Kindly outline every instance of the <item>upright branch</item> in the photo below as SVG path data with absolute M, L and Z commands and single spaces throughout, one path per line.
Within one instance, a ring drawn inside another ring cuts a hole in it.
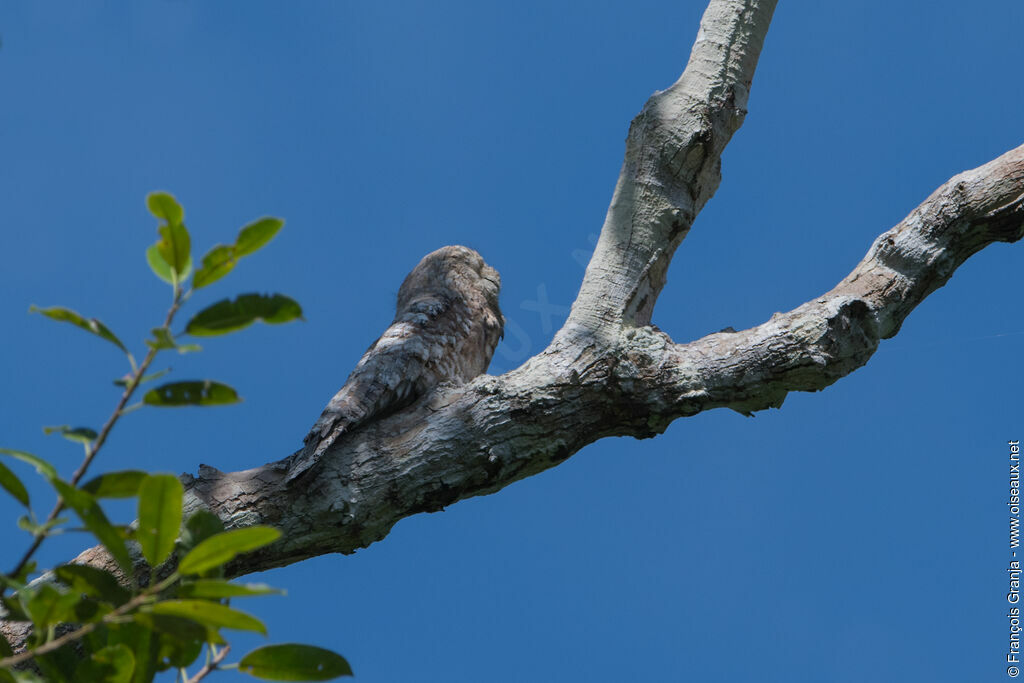
M 631 124 L 626 143 L 625 158 L 599 240 L 570 315 L 570 322 L 603 334 L 618 324 L 641 326 L 648 324 L 673 254 L 690 229 L 697 215 L 718 188 L 721 178 L 720 155 L 743 122 L 754 73 L 776 3 L 772 1 L 712 1 L 704 15 L 685 71 L 669 89 L 654 94 Z

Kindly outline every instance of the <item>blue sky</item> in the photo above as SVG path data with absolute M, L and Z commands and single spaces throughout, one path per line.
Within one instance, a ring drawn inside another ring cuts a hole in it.
M 529 2 L 514 3 L 184 2 L 0 3 L 0 195 L 2 206 L 0 445 L 47 454 L 70 474 L 80 452 L 41 435 L 40 424 L 100 424 L 118 398 L 109 380 L 125 372 L 116 349 L 28 313 L 29 304 L 64 305 L 100 318 L 139 351 L 143 335 L 161 321 L 169 293 L 148 271 L 142 253 L 156 236 L 142 199 L 151 189 L 169 190 L 181 200 L 199 254 L 264 213 L 287 219 L 277 240 L 195 301 L 194 308 L 240 291 L 282 291 L 303 303 L 307 322 L 203 341 L 204 353 L 170 359 L 176 378 L 216 378 L 236 386 L 246 401 L 222 409 L 136 412 L 122 423 L 99 465 L 194 473 L 200 462 L 235 471 L 291 454 L 366 347 L 390 321 L 400 280 L 424 254 L 447 243 L 474 246 L 501 272 L 508 331 L 490 371 L 511 370 L 546 345 L 575 295 L 617 177 L 627 125 L 652 91 L 671 85 L 684 65 L 704 6 L 699 2 Z M 656 440 L 606 439 L 552 470 L 491 495 L 400 522 L 385 540 L 350 557 L 326 556 L 257 577 L 290 592 L 244 605 L 268 621 L 272 642 L 308 641 L 346 654 L 360 681 L 994 681 L 1006 676 L 1008 440 L 1021 438 L 1021 245 L 994 245 L 972 259 L 922 305 L 866 367 L 819 394 L 791 394 L 782 409 L 747 418 L 721 410 L 676 422 Z M 752 90 L 747 121 L 723 156 L 723 182 L 675 258 L 653 320 L 678 341 L 755 324 L 827 290 L 853 267 L 874 239 L 953 175 L 1021 144 L 1024 5 L 1014 1 L 781 3 Z M 5 565 L 27 544 L 12 502 L 0 499 Z M 81 538 L 56 539 L 42 558 L 54 563 L 75 553 Z M 239 653 L 261 642 L 242 636 Z

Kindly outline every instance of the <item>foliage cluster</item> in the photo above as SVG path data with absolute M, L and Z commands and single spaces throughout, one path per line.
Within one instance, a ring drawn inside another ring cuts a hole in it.
M 104 323 L 62 307 L 30 308 L 51 319 L 74 325 L 118 347 L 126 356 L 131 370 L 113 383 L 123 388 L 113 412 L 99 431 L 88 427 L 52 426 L 43 430 L 84 445 L 84 459 L 70 478 L 64 480 L 50 461 L 25 451 L 0 447 L 0 455 L 29 465 L 53 487 L 58 500 L 45 520 L 35 517 L 28 490 L 16 473 L 0 460 L 0 487 L 29 511 L 17 523 L 33 537 L 28 549 L 10 572 L 0 575 L 0 612 L 6 622 L 25 622 L 30 634 L 18 654 L 0 633 L 0 683 L 51 681 L 83 683 L 148 683 L 162 671 L 176 670 L 180 681 L 197 682 L 215 670 L 233 668 L 268 680 L 328 680 L 352 673 L 347 661 L 335 652 L 307 645 L 285 644 L 260 647 L 233 663 L 224 663 L 230 647 L 221 630 L 267 632 L 261 620 L 230 605 L 233 599 L 281 592 L 264 585 L 234 583 L 225 579 L 225 565 L 241 554 L 275 543 L 281 532 L 266 525 L 226 530 L 220 519 L 205 509 L 183 519 L 183 486 L 177 476 L 133 470 L 110 472 L 81 482 L 120 417 L 140 407 L 212 406 L 238 402 L 238 393 L 228 385 L 208 379 L 167 382 L 150 389 L 135 403 L 130 402 L 141 386 L 162 378 L 169 370 L 149 371 L 155 359 L 163 352 L 187 353 L 201 350 L 197 344 L 179 342 L 179 336 L 216 336 L 239 330 L 259 321 L 275 325 L 302 318 L 300 304 L 283 295 L 247 294 L 220 301 L 194 314 L 178 335 L 170 329 L 178 312 L 196 290 L 210 285 L 229 274 L 241 259 L 264 247 L 284 225 L 279 218 L 265 217 L 244 226 L 232 244 L 213 246 L 195 269 L 182 207 L 169 193 L 157 192 L 147 196 L 147 208 L 158 220 L 158 241 L 145 252 L 151 270 L 172 287 L 172 302 L 160 327 L 152 328 L 141 363 Z M 42 573 L 32 559 L 45 538 L 68 530 L 90 533 L 112 558 L 112 571 L 82 564 L 64 564 Z M 137 520 L 131 524 L 114 524 L 100 503 L 114 498 L 137 498 Z M 205 652 L 203 666 L 191 678 L 187 672 Z M 75 514 L 82 526 L 69 526 L 68 509 Z

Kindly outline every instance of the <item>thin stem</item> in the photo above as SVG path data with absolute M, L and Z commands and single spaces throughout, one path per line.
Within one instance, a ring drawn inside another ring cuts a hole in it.
M 99 621 L 81 625 L 78 629 L 69 632 L 58 638 L 50 640 L 36 648 L 22 652 L 0 660 L 0 669 L 9 668 L 37 656 L 46 654 L 56 650 L 66 644 L 80 639 L 93 631 L 101 624 L 112 623 L 149 601 L 176 581 L 180 579 L 180 575 L 174 573 L 158 584 L 137 595 L 125 604 L 106 615 Z
M 86 454 L 81 464 L 73 475 L 70 483 L 73 487 L 81 480 L 103 445 L 104 445 L 112 429 L 124 412 L 125 407 L 139 385 L 143 376 L 157 355 L 158 349 L 150 348 L 142 363 L 134 370 L 128 383 L 114 410 L 91 445 L 86 447 Z M 25 567 L 37 550 L 46 536 L 37 535 L 30 546 L 9 575 L 15 576 Z M 168 329 L 175 315 L 184 301 L 180 288 L 176 287 L 173 302 L 167 313 L 163 326 Z M 58 496 L 56 504 L 49 514 L 44 525 L 54 521 L 64 508 L 64 500 Z M 0 588 L 0 596 L 5 595 L 7 586 Z
M 206 664 L 196 675 L 189 679 L 186 683 L 197 683 L 210 673 L 217 668 L 220 663 L 225 659 L 230 649 L 230 644 L 225 644 Z

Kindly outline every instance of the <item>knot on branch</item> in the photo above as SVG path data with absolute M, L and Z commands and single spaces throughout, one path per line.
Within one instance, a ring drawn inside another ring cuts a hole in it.
M 828 319 L 828 331 L 822 341 L 825 350 L 832 360 L 841 366 L 845 362 L 855 363 L 854 367 L 862 366 L 877 349 L 879 342 L 879 325 L 874 312 L 868 304 L 861 299 L 852 299 L 842 303 L 832 317 Z M 854 369 L 838 367 L 843 375 Z

